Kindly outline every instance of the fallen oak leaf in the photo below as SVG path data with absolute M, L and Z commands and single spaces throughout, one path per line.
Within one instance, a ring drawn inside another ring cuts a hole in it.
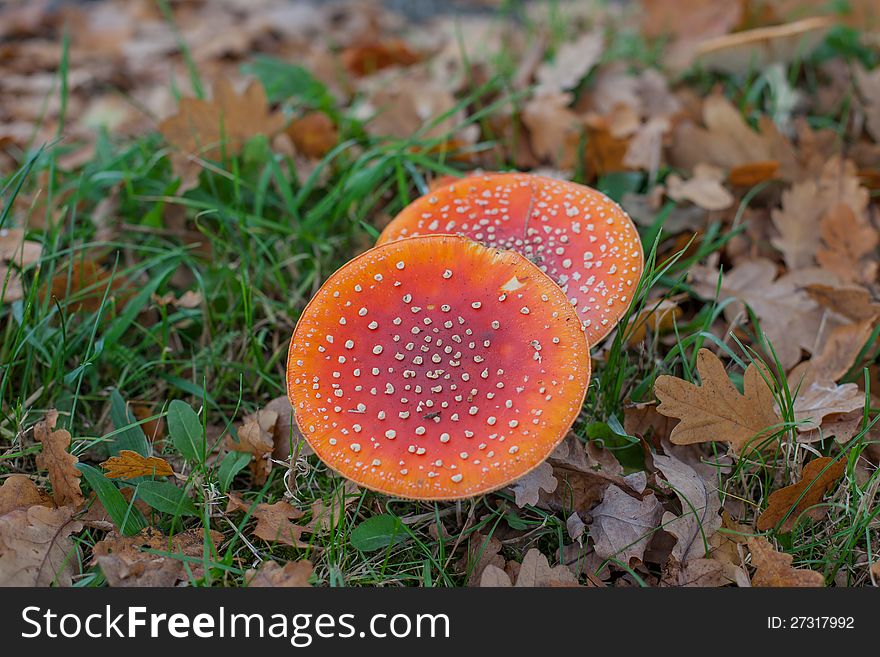
M 649 328 L 653 336 L 672 330 L 676 322 L 682 315 L 683 311 L 674 300 L 663 299 L 658 302 L 650 302 L 636 316 L 632 318 L 627 329 L 626 345 L 632 346 L 644 340 L 647 335 Z
M 815 429 L 800 433 L 797 438 L 799 443 L 808 444 L 820 441 L 833 436 L 839 444 L 846 444 L 861 430 L 864 419 L 864 410 L 857 410 L 849 413 L 835 413 L 827 415 L 820 426 Z
M 752 563 L 755 567 L 756 571 L 751 580 L 752 586 L 759 587 L 824 587 L 824 578 L 821 573 L 807 569 L 798 569 L 791 566 L 793 559 L 792 555 L 776 551 L 766 538 L 759 537 L 749 539 L 748 544 Z
M 363 77 L 392 66 L 410 66 L 422 60 L 423 56 L 409 47 L 407 43 L 400 39 L 387 39 L 351 46 L 344 49 L 340 56 L 343 67 L 354 76 Z
M 551 568 L 546 556 L 533 547 L 526 554 L 519 569 L 515 587 L 573 587 L 578 586 L 577 577 L 571 572 L 567 566 L 561 564 Z
M 13 228 L 1 228 L 0 233 L 0 303 L 5 302 L 9 303 L 22 299 L 24 295 L 21 278 L 19 272 L 6 266 L 11 263 L 18 269 L 22 269 L 39 261 L 42 251 L 42 245 L 38 242 L 25 239 L 25 230 Z
M 599 30 L 582 33 L 575 41 L 561 43 L 552 61 L 541 63 L 535 72 L 536 82 L 535 95 L 539 96 L 546 93 L 555 93 L 574 89 L 598 62 L 603 52 L 604 40 L 603 32 Z
M 814 382 L 829 387 L 850 370 L 874 331 L 874 319 L 869 319 L 850 324 L 836 326 L 824 336 L 822 348 L 809 359 L 797 365 L 787 376 L 791 388 L 808 389 Z
M 271 456 L 275 448 L 274 435 L 275 426 L 278 419 L 278 413 L 271 410 L 261 410 L 244 418 L 243 424 L 238 430 L 238 439 L 237 443 L 230 435 L 226 440 L 225 446 L 227 450 L 248 453 L 254 457 L 250 465 L 256 483 L 261 484 L 265 482 L 272 468 Z
M 823 236 L 821 226 L 823 217 L 834 207 L 845 204 L 858 216 L 863 216 L 867 208 L 869 197 L 868 190 L 862 186 L 854 163 L 836 156 L 828 160 L 818 177 L 799 181 L 783 192 L 781 208 L 772 209 L 771 220 L 780 235 L 771 238 L 771 243 L 781 252 L 789 271 L 811 266 L 822 244 Z
M 312 111 L 292 121 L 285 130 L 299 153 L 313 159 L 320 159 L 336 146 L 339 140 L 339 134 L 335 124 L 327 114 L 317 111 Z
M 728 183 L 733 186 L 742 187 L 752 187 L 766 181 L 777 179 L 780 164 L 777 160 L 768 160 L 766 161 L 757 161 L 733 166 L 730 170 L 728 176 Z
M 806 388 L 799 390 L 792 406 L 798 431 L 803 432 L 819 428 L 826 416 L 833 414 L 846 413 L 864 408 L 865 402 L 865 395 L 859 388 L 857 384 L 851 383 L 840 385 L 825 381 L 811 382 Z
M 804 288 L 807 294 L 820 305 L 855 322 L 861 322 L 867 320 L 873 320 L 880 317 L 880 304 L 874 300 L 869 290 L 858 285 L 842 286 L 830 286 L 816 283 L 809 285 Z
M 71 311 L 93 312 L 115 301 L 118 307 L 123 307 L 135 293 L 133 282 L 121 274 L 111 272 L 94 260 L 76 259 L 69 266 L 61 268 L 40 292 L 41 302 L 47 298 L 60 300 Z
M 27 508 L 36 505 L 51 507 L 55 506 L 51 498 L 46 492 L 40 490 L 30 478 L 22 474 L 13 474 L 6 478 L 0 488 L 0 516 L 16 509 Z
M 555 491 L 559 483 L 553 473 L 553 466 L 545 460 L 525 475 L 509 486 L 515 497 L 515 504 L 521 508 L 527 505 L 534 505 L 538 504 L 541 489 L 551 494 Z
M 36 458 L 36 464 L 39 469 L 48 470 L 54 499 L 57 506 L 70 506 L 74 508 L 81 506 L 84 501 L 80 486 L 81 473 L 77 468 L 78 458 L 67 451 L 71 441 L 71 434 L 64 429 L 54 430 L 59 413 L 53 409 L 47 413 L 45 419 L 35 424 L 33 428 L 35 440 L 42 444 L 43 450 Z
M 120 450 L 118 455 L 110 458 L 100 464 L 105 471 L 105 476 L 111 479 L 131 479 L 143 476 L 173 476 L 174 472 L 170 464 L 163 459 L 155 456 L 147 457 L 130 450 Z
M 722 170 L 711 165 L 699 164 L 694 169 L 694 176 L 685 181 L 679 176 L 673 173 L 668 176 L 666 181 L 667 187 L 666 193 L 668 197 L 678 202 L 687 200 L 706 210 L 720 211 L 730 207 L 734 202 L 734 197 L 722 184 L 724 175 Z
M 715 92 L 704 99 L 702 105 L 702 127 L 686 121 L 680 123 L 674 128 L 670 156 L 672 165 L 691 171 L 700 163 L 710 164 L 729 171 L 735 168 L 773 161 L 779 163 L 778 176 L 785 180 L 799 179 L 803 175 L 797 154 L 790 141 L 782 135 L 770 117 L 762 116 L 758 123 L 758 131 L 753 130 L 733 103 L 722 94 Z
M 697 265 L 691 269 L 694 291 L 702 298 L 715 299 L 717 290 L 719 302 L 732 296 L 740 303 L 728 303 L 724 308 L 725 317 L 732 322 L 742 316 L 744 304 L 751 308 L 760 323 L 760 328 L 776 351 L 777 356 L 785 369 L 791 368 L 801 360 L 801 349 L 812 351 L 822 320 L 822 313 L 815 302 L 801 290 L 790 274 L 777 278 L 777 266 L 767 259 L 759 258 L 740 263 L 730 271 L 724 273 L 718 291 L 719 271 L 713 268 Z
M 192 529 L 167 537 L 155 528 L 147 527 L 135 536 L 122 536 L 114 531 L 94 545 L 93 552 L 93 562 L 99 565 L 111 587 L 169 587 L 188 577 L 182 557 L 190 557 L 187 561 L 193 576 L 197 578 L 202 575 L 202 568 L 196 559 L 203 559 L 205 547 L 205 532 L 201 529 Z M 222 533 L 211 530 L 210 535 L 211 543 L 216 546 L 223 541 Z M 170 554 L 155 554 L 163 551 Z
M 650 493 L 639 499 L 629 495 L 615 485 L 611 485 L 606 490 L 601 504 L 591 511 L 593 522 L 590 528 L 590 535 L 594 541 L 596 554 L 603 559 L 616 559 L 628 566 L 632 559 L 643 560 L 646 547 L 659 526 L 664 511 L 656 495 Z
M 314 568 L 312 563 L 308 560 L 290 561 L 281 566 L 275 561 L 270 559 L 263 562 L 257 570 L 251 569 L 245 573 L 246 586 L 250 588 L 265 587 L 311 587 L 309 580 Z
M 53 584 L 68 587 L 72 585 L 72 577 L 76 572 L 79 560 L 77 545 L 70 536 L 82 530 L 82 523 L 71 519 L 75 510 L 69 506 L 53 509 L 38 504 L 26 509 L 17 509 L 0 516 L 0 586 L 49 586 Z
M 278 542 L 294 547 L 304 548 L 310 545 L 301 541 L 300 537 L 307 528 L 293 524 L 290 520 L 297 520 L 303 517 L 304 513 L 283 500 L 273 504 L 259 503 L 252 509 L 252 515 L 258 522 L 251 533 L 267 542 Z M 251 505 L 245 502 L 236 493 L 229 493 L 229 499 L 226 512 L 239 511 L 249 512 Z
M 764 531 L 778 527 L 778 532 L 787 533 L 791 531 L 805 512 L 814 517 L 815 512 L 824 516 L 825 509 L 814 509 L 844 474 L 847 461 L 841 458 L 819 457 L 807 464 L 803 469 L 800 481 L 773 492 L 768 498 L 767 507 L 757 519 L 757 530 Z
M 579 586 L 577 578 L 567 566 L 560 564 L 551 568 L 548 559 L 539 550 L 532 548 L 525 555 L 518 569 L 515 585 L 510 574 L 500 567 L 491 563 L 485 566 L 480 579 L 480 588 L 493 587 L 575 587 Z
M 196 186 L 201 167 L 194 157 L 217 160 L 222 152 L 237 154 L 251 138 L 260 135 L 272 137 L 283 129 L 286 120 L 282 113 L 270 111 L 265 89 L 256 81 L 251 81 L 241 95 L 236 94 L 228 80 L 220 79 L 213 86 L 213 99 L 209 101 L 193 98 L 181 98 L 177 113 L 159 123 L 159 130 L 165 138 L 176 150 L 172 157 L 172 169 L 183 181 L 179 193 Z
M 462 558 L 460 562 L 463 571 L 469 573 L 466 586 L 476 586 L 480 585 L 483 573 L 490 564 L 503 570 L 506 561 L 501 554 L 502 544 L 500 540 L 492 534 L 488 536 L 479 532 L 474 532 L 469 537 L 466 554 Z
M 880 236 L 867 220 L 860 220 L 848 204 L 839 203 L 828 210 L 820 221 L 820 232 L 822 243 L 815 256 L 819 265 L 835 274 L 844 282 L 870 284 L 876 279 L 878 268 L 877 260 L 867 257 L 875 253 Z
M 697 366 L 702 385 L 697 385 L 669 375 L 662 375 L 655 380 L 654 393 L 660 401 L 657 412 L 681 420 L 671 432 L 670 441 L 679 445 L 717 441 L 729 443 L 732 450 L 740 454 L 746 446 L 770 435 L 780 422 L 774 410 L 774 400 L 772 392 L 754 363 L 749 365 L 744 374 L 744 393 L 740 393 L 732 384 L 717 356 L 707 349 L 698 351 Z
M 672 455 L 664 455 L 654 454 L 651 459 L 665 478 L 665 483 L 681 501 L 682 513 L 680 517 L 670 512 L 663 513 L 662 528 L 677 538 L 677 542 L 672 551 L 672 555 L 678 563 L 684 565 L 693 560 L 705 557 L 709 548 L 708 539 L 721 527 L 722 521 L 720 514 L 721 502 L 716 486 L 699 475 L 695 469 Z

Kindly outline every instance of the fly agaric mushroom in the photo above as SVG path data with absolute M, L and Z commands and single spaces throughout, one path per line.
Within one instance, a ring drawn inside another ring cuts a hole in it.
M 395 496 L 414 499 L 454 499 L 473 496 L 506 486 L 540 464 L 563 438 L 581 409 L 590 376 L 589 347 L 579 318 L 558 285 L 517 252 L 493 250 L 459 235 L 432 235 L 397 241 L 373 248 L 350 261 L 329 278 L 303 312 L 290 343 L 287 374 L 288 393 L 298 425 L 312 448 L 327 465 L 364 487 Z
M 589 343 L 593 346 L 612 330 L 631 303 L 644 266 L 642 245 L 635 226 L 620 206 L 596 190 L 578 184 L 530 174 L 501 173 L 468 177 L 434 190 L 410 204 L 386 227 L 379 239 L 379 244 L 410 236 L 437 233 L 464 235 L 492 247 L 517 250 L 535 263 L 561 286 L 583 321 Z

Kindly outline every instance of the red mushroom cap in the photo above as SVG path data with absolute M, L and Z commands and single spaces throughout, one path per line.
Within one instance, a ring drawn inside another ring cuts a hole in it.
M 379 244 L 410 236 L 437 233 L 466 235 L 491 247 L 516 250 L 534 262 L 561 286 L 583 321 L 589 342 L 593 346 L 610 332 L 631 303 L 644 266 L 643 248 L 635 226 L 619 205 L 596 190 L 579 184 L 529 174 L 500 173 L 469 177 L 433 190 L 410 204 L 388 225 L 379 238 Z
M 578 316 L 557 285 L 518 252 L 493 250 L 462 236 L 435 235 L 392 242 L 367 251 L 332 274 L 303 312 L 290 343 L 287 375 L 288 393 L 299 428 L 322 461 L 361 486 L 399 497 L 418 499 L 453 499 L 478 495 L 507 485 L 540 464 L 563 438 L 581 409 L 590 375 L 589 347 Z

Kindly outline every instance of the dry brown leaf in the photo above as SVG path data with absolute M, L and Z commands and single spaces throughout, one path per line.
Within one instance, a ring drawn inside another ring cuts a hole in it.
M 547 557 L 534 548 L 528 551 L 524 557 L 520 568 L 515 587 L 561 587 L 578 586 L 577 577 L 565 566 L 561 564 L 551 568 L 548 561 Z
M 876 68 L 869 72 L 860 65 L 857 65 L 855 78 L 858 85 L 858 89 L 863 102 L 863 109 L 865 113 L 867 130 L 876 142 L 880 143 L 880 68 Z
M 40 505 L 50 507 L 54 506 L 51 497 L 45 492 L 40 490 L 28 476 L 20 474 L 14 474 L 7 477 L 0 486 L 0 516 L 16 509 L 25 509 L 35 505 Z
M 298 450 L 299 456 L 309 456 L 314 452 L 304 439 L 296 424 L 289 398 L 285 394 L 269 401 L 263 409 L 266 412 L 272 411 L 278 414 L 273 431 L 274 449 L 271 457 L 276 460 L 285 461 L 291 457 L 291 449 Z
M 627 494 L 616 485 L 607 487 L 602 503 L 590 512 L 594 522 L 590 527 L 590 534 L 594 541 L 596 554 L 603 559 L 615 559 L 627 565 L 633 559 L 642 560 L 648 543 L 658 528 L 663 514 L 663 508 L 655 495 L 651 494 L 645 495 L 643 499 L 638 499 Z
M 494 564 L 487 565 L 482 572 L 479 587 L 574 587 L 578 586 L 577 578 L 567 566 L 561 564 L 551 568 L 546 556 L 533 547 L 525 555 L 522 562 L 519 566 L 515 584 L 512 583 L 511 577 L 505 570 Z
M 691 170 L 700 163 L 707 163 L 729 171 L 739 167 L 754 166 L 771 161 L 779 162 L 778 174 L 784 180 L 795 180 L 803 177 L 803 165 L 790 141 L 782 135 L 769 117 L 764 116 L 759 120 L 758 131 L 753 130 L 746 122 L 737 108 L 724 96 L 716 93 L 706 97 L 702 105 L 702 128 L 690 122 L 681 122 L 674 128 L 670 154 L 672 163 L 678 167 Z
M 583 32 L 576 40 L 564 43 L 560 45 L 552 61 L 541 63 L 536 72 L 536 82 L 535 95 L 553 94 L 574 89 L 598 62 L 603 52 L 604 40 L 602 31 Z
M 68 266 L 60 268 L 52 278 L 47 287 L 40 291 L 41 300 L 45 299 L 47 292 L 51 299 L 57 299 L 71 312 L 78 311 L 95 312 L 103 305 L 108 306 L 115 302 L 120 309 L 135 293 L 134 284 L 123 275 L 111 272 L 95 261 L 78 258 Z
M 793 556 L 788 554 L 777 552 L 769 542 L 764 537 L 756 537 L 748 540 L 752 564 L 757 569 L 751 580 L 752 586 L 759 587 L 824 587 L 824 578 L 822 574 L 808 569 L 796 569 L 791 566 Z
M 271 410 L 261 410 L 256 413 L 245 417 L 242 425 L 238 429 L 238 443 L 230 435 L 226 440 L 226 450 L 253 454 L 254 458 L 250 465 L 256 483 L 261 484 L 265 482 L 272 468 L 271 456 L 275 447 L 274 436 L 275 426 L 278 419 L 278 413 Z
M 673 444 L 688 444 L 719 441 L 729 443 L 733 451 L 740 453 L 750 443 L 760 444 L 761 439 L 773 433 L 780 421 L 773 409 L 774 400 L 772 392 L 754 363 L 750 364 L 744 374 L 744 393 L 740 393 L 730 381 L 719 358 L 708 349 L 700 349 L 696 362 L 702 385 L 697 385 L 669 375 L 658 376 L 654 387 L 655 393 L 660 402 L 657 412 L 681 420 L 671 433 L 670 439 Z
M 467 582 L 467 586 L 479 586 L 485 568 L 491 565 L 503 570 L 505 563 L 504 557 L 500 554 L 502 547 L 501 541 L 493 535 L 488 536 L 479 532 L 474 532 L 469 538 L 467 546 L 467 552 L 460 562 L 462 571 L 470 572 Z
M 0 303 L 10 303 L 22 299 L 24 294 L 20 275 L 18 271 L 38 262 L 43 248 L 40 243 L 24 239 L 25 232 L 21 229 L 9 228 L 1 228 L 0 233 Z M 9 267 L 14 264 L 15 269 Z
M 161 476 L 165 477 L 174 475 L 171 465 L 163 459 L 155 456 L 145 457 L 138 453 L 130 450 L 120 450 L 118 455 L 110 458 L 100 464 L 105 471 L 105 476 L 111 479 L 130 479 L 143 476 Z
M 251 588 L 260 587 L 311 587 L 309 579 L 313 571 L 313 565 L 309 560 L 290 561 L 281 566 L 273 560 L 265 560 L 257 570 L 248 570 L 245 575 L 246 586 Z
M 775 528 L 779 525 L 778 532 L 787 533 L 794 528 L 802 514 L 807 513 L 812 517 L 825 515 L 826 510 L 821 508 L 813 509 L 836 484 L 846 470 L 846 460 L 842 458 L 820 457 L 809 462 L 804 468 L 799 482 L 774 491 L 767 500 L 767 507 L 757 519 L 757 530 L 764 531 Z
M 667 195 L 672 199 L 679 202 L 687 200 L 707 210 L 721 210 L 731 207 L 734 202 L 734 197 L 722 184 L 724 174 L 722 170 L 708 164 L 698 164 L 694 169 L 694 176 L 686 181 L 676 174 L 670 174 L 667 179 Z
M 75 510 L 67 506 L 54 509 L 37 504 L 27 509 L 17 509 L 0 516 L 0 587 L 19 586 L 47 586 L 54 585 L 68 587 L 72 585 L 72 579 L 78 570 L 79 560 L 77 544 L 69 537 L 83 529 L 82 523 L 71 519 Z
M 740 21 L 742 16 L 742 5 L 738 2 L 718 2 L 714 0 L 641 0 L 641 32 L 648 37 L 672 36 L 672 40 L 665 54 L 665 63 L 676 70 L 682 70 L 690 64 L 699 43 L 708 38 L 725 34 L 732 30 Z
M 655 337 L 673 329 L 677 320 L 682 316 L 683 312 L 675 300 L 663 299 L 659 301 L 648 301 L 645 307 L 636 316 L 631 319 L 628 330 L 627 344 L 631 346 L 644 340 L 649 329 Z
M 513 585 L 510 576 L 503 568 L 493 564 L 489 564 L 483 570 L 479 582 L 479 587 L 486 588 L 512 587 Z
M 752 187 L 766 181 L 776 179 L 779 171 L 780 163 L 774 160 L 753 162 L 734 166 L 730 169 L 728 177 L 729 184 L 733 186 L 748 187 Z
M 676 419 L 667 417 L 657 412 L 655 403 L 643 403 L 624 406 L 624 429 L 628 435 L 652 439 L 652 444 L 659 445 L 662 440 L 668 440 L 669 436 L 677 421 Z
M 591 441 L 584 445 L 571 431 L 550 456 L 547 462 L 553 467 L 553 476 L 559 483 L 552 492 L 538 491 L 540 498 L 538 506 L 558 512 L 574 510 L 580 512 L 584 512 L 592 508 L 602 500 L 608 487 L 613 484 L 637 496 L 642 491 L 635 488 L 632 482 L 623 477 L 623 468 L 611 452 Z
M 832 414 L 848 413 L 864 408 L 865 402 L 865 394 L 853 383 L 839 385 L 825 381 L 819 381 L 811 383 L 798 391 L 793 404 L 794 417 L 798 425 L 798 431 L 809 431 L 820 427 L 825 417 Z
M 801 363 L 792 370 L 788 376 L 790 387 L 804 389 L 815 383 L 830 389 L 833 383 L 845 374 L 855 363 L 856 359 L 872 334 L 875 324 L 875 320 L 866 320 L 855 323 L 836 326 L 823 336 L 821 349 L 808 360 Z
M 868 290 L 860 286 L 833 286 L 818 284 L 812 284 L 804 288 L 809 296 L 822 306 L 855 322 L 863 322 L 867 320 L 874 320 L 880 317 L 880 303 L 876 302 Z
M 838 443 L 843 444 L 848 442 L 861 430 L 864 418 L 863 410 L 858 410 L 847 413 L 835 413 L 825 416 L 820 427 L 806 432 L 800 432 L 797 438 L 798 442 L 808 444 L 820 441 L 826 438 L 834 437 Z
M 202 529 L 190 529 L 168 538 L 155 528 L 147 527 L 135 536 L 126 537 L 113 532 L 93 547 L 93 559 L 101 568 L 110 586 L 119 587 L 169 587 L 188 577 L 182 556 L 198 560 L 204 557 L 205 535 Z M 189 569 L 197 579 L 204 570 L 197 561 L 187 560 Z M 223 534 L 212 530 L 210 534 L 211 541 L 215 547 L 223 541 Z M 170 554 L 167 556 L 144 551 L 148 549 Z
M 873 283 L 877 277 L 878 265 L 876 258 L 876 250 L 880 237 L 877 231 L 866 221 L 859 219 L 849 205 L 841 203 L 834 206 L 827 211 L 820 221 L 820 232 L 823 244 L 816 251 L 816 260 L 819 265 L 835 274 L 846 283 L 866 284 Z
M 851 161 L 841 161 L 839 157 L 834 157 L 827 162 L 818 178 L 812 178 L 796 183 L 782 194 L 782 207 L 772 211 L 772 221 L 779 234 L 771 240 L 773 245 L 781 251 L 789 269 L 793 270 L 811 266 L 822 243 L 820 221 L 827 212 L 839 204 L 845 204 L 859 216 L 863 216 L 867 208 L 868 192 L 861 184 L 856 168 Z
M 801 349 L 812 350 L 822 321 L 822 313 L 815 302 L 787 275 L 776 278 L 777 268 L 773 262 L 761 258 L 741 263 L 722 277 L 719 300 L 735 297 L 742 303 L 729 303 L 725 308 L 725 317 L 732 322 L 736 320 L 743 321 L 743 302 L 752 309 L 760 322 L 760 326 L 784 368 L 789 369 L 801 360 Z M 720 273 L 713 268 L 698 265 L 691 268 L 694 289 L 701 297 L 714 299 Z
M 324 533 L 329 532 L 336 528 L 344 517 L 349 506 L 359 498 L 359 489 L 355 483 L 346 479 L 338 490 L 333 494 L 328 503 L 321 499 L 315 500 L 311 506 L 312 517 L 306 528 L 313 533 Z
M 528 130 L 529 144 L 534 155 L 542 161 L 552 163 L 563 169 L 571 168 L 576 162 L 576 152 L 581 130 L 580 118 L 569 108 L 572 98 L 572 94 L 565 92 L 534 97 L 525 103 L 522 112 L 522 122 Z
M 584 159 L 591 176 L 599 176 L 609 173 L 623 171 L 631 168 L 624 164 L 630 145 L 630 138 L 616 138 L 611 133 L 611 126 L 609 120 L 603 116 L 589 115 L 585 120 L 586 132 L 587 136 L 584 153 Z
M 463 110 L 453 111 L 459 103 L 448 88 L 422 74 L 399 76 L 376 81 L 375 88 L 367 92 L 361 118 L 369 119 L 365 129 L 375 137 L 409 139 L 418 131 L 423 139 L 452 137 L 463 143 L 471 143 L 476 140 L 479 129 L 472 125 L 457 132 L 464 118 Z
M 220 79 L 214 84 L 212 101 L 189 98 L 181 99 L 177 113 L 161 122 L 158 128 L 164 137 L 177 150 L 171 162 L 175 172 L 183 181 L 180 192 L 195 187 L 201 166 L 192 157 L 217 160 L 222 152 L 235 155 L 241 151 L 248 140 L 258 135 L 273 136 L 283 129 L 285 122 L 283 114 L 271 111 L 262 85 L 252 80 L 241 95 L 237 94 L 228 80 Z
M 313 111 L 293 120 L 286 128 L 286 132 L 291 139 L 298 152 L 310 158 L 320 159 L 336 146 L 339 140 L 338 130 L 330 117 L 323 112 Z
M 553 473 L 553 467 L 549 462 L 544 461 L 524 476 L 513 483 L 510 487 L 515 497 L 515 504 L 521 508 L 527 505 L 538 505 L 541 489 L 551 494 L 556 490 L 559 483 Z
M 686 564 L 690 561 L 705 558 L 709 547 L 708 540 L 721 526 L 722 520 L 719 514 L 721 503 L 717 487 L 717 481 L 704 479 L 696 470 L 672 455 L 667 456 L 656 454 L 651 457 L 656 467 L 660 470 L 669 486 L 681 502 L 682 512 L 680 516 L 667 512 L 663 515 L 662 522 L 663 530 L 675 536 L 677 540 L 671 554 L 679 564 Z
M 35 424 L 33 428 L 35 440 L 41 443 L 43 448 L 41 453 L 36 456 L 36 464 L 39 469 L 48 470 L 53 490 L 53 496 L 57 506 L 71 506 L 77 509 L 84 501 L 80 486 L 81 473 L 76 466 L 78 459 L 67 451 L 71 441 L 71 434 L 64 429 L 54 430 L 58 415 L 57 411 L 53 410 L 48 412 L 45 419 Z
M 308 543 L 301 542 L 300 537 L 307 528 L 290 522 L 303 517 L 304 513 L 283 500 L 273 504 L 261 503 L 256 505 L 251 514 L 257 522 L 252 534 L 268 542 L 276 542 L 299 548 L 308 547 Z M 226 513 L 234 511 L 248 511 L 251 505 L 243 501 L 238 495 L 230 492 Z
M 410 66 L 422 60 L 422 55 L 414 50 L 404 41 L 400 39 L 387 39 L 350 46 L 344 49 L 340 55 L 343 66 L 351 74 L 359 77 L 369 75 L 386 68 L 394 66 Z

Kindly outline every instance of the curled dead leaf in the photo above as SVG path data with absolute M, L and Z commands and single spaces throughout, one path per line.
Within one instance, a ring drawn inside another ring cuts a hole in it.
M 69 505 L 74 508 L 81 506 L 84 500 L 80 487 L 81 472 L 77 468 L 78 458 L 67 451 L 70 445 L 71 439 L 70 433 L 64 429 L 54 430 L 58 415 L 57 411 L 53 410 L 46 415 L 45 419 L 35 424 L 33 429 L 35 440 L 42 444 L 43 450 L 36 458 L 37 467 L 48 471 L 53 490 L 53 496 L 57 507 Z
M 246 586 L 251 588 L 266 587 L 311 587 L 309 580 L 314 568 L 312 563 L 308 560 L 290 561 L 281 566 L 275 561 L 270 559 L 263 562 L 257 570 L 248 570 L 245 575 Z
M 37 488 L 36 484 L 26 475 L 14 474 L 7 477 L 0 486 L 0 516 L 16 509 L 25 509 L 35 505 L 40 505 L 50 507 L 54 506 L 54 503 L 49 495 Z
M 846 460 L 841 458 L 819 457 L 807 464 L 804 468 L 799 482 L 773 492 L 768 498 L 767 507 L 758 518 L 757 528 L 762 531 L 775 528 L 784 533 L 790 532 L 804 513 L 824 515 L 825 509 L 815 508 L 843 475 L 846 468 Z
M 173 586 L 189 576 L 184 565 L 184 557 L 192 575 L 197 578 L 205 571 L 198 561 L 205 556 L 205 530 L 192 528 L 168 538 L 155 528 L 147 527 L 135 536 L 126 537 L 113 532 L 93 547 L 93 561 L 99 565 L 110 586 L 141 587 Z M 211 530 L 210 542 L 217 547 L 223 540 L 223 535 L 219 532 Z
M 776 551 L 766 538 L 756 537 L 748 540 L 752 564 L 757 569 L 751 580 L 752 587 L 820 587 L 824 585 L 824 578 L 822 574 L 808 569 L 798 569 L 791 566 L 793 559 L 792 555 Z
M 145 457 L 138 453 L 130 450 L 121 450 L 117 456 L 112 457 L 100 464 L 105 470 L 105 476 L 111 479 L 131 479 L 143 476 L 170 476 L 174 474 L 171 465 L 163 459 L 155 456 Z

